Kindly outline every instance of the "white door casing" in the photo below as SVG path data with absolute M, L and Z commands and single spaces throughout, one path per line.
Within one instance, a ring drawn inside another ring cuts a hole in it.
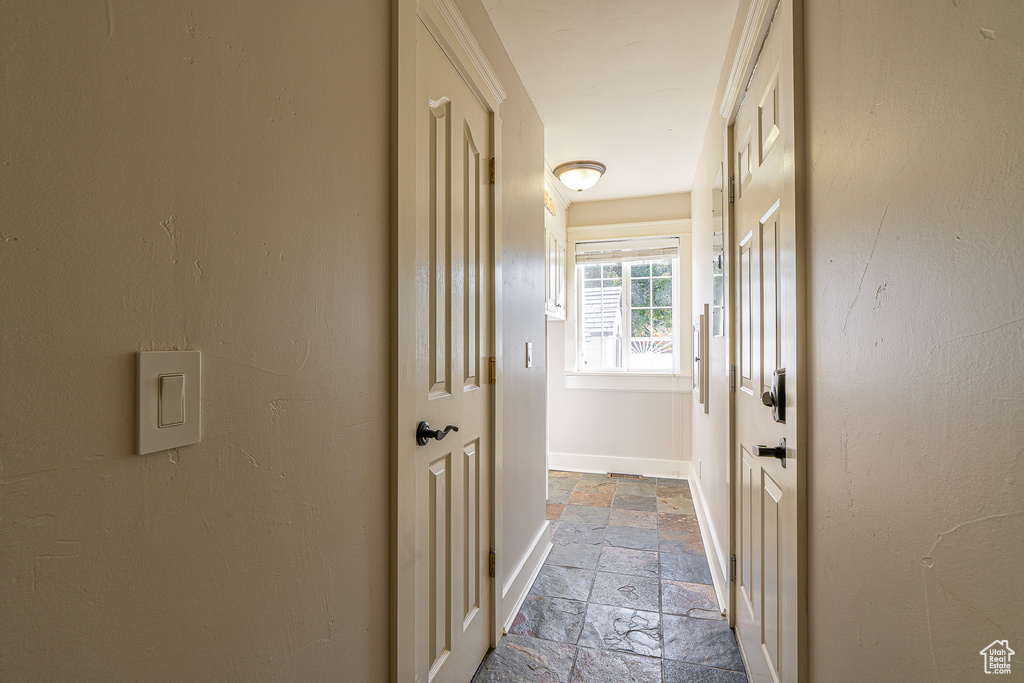
M 802 665 L 804 616 L 804 458 L 806 454 L 800 405 L 802 374 L 802 298 L 799 262 L 800 200 L 797 183 L 799 112 L 798 74 L 795 63 L 793 0 L 781 0 L 731 127 L 731 164 L 735 179 L 735 204 L 732 212 L 731 265 L 734 314 L 731 323 L 737 367 L 734 406 L 733 536 L 736 571 L 732 615 L 751 681 L 796 681 L 806 679 L 806 667 Z M 785 370 L 785 422 L 776 421 L 762 394 L 770 390 L 775 370 Z M 782 438 L 786 441 L 785 460 L 757 455 L 758 447 L 778 447 Z
M 454 5 L 447 0 L 396 1 L 395 135 L 393 277 L 395 314 L 393 408 L 391 677 L 393 681 L 468 681 L 495 638 L 501 596 L 488 572 L 490 550 L 500 542 L 500 496 L 493 495 L 500 485 L 500 424 L 495 418 L 499 396 L 489 380 L 489 358 L 500 353 L 500 297 L 496 277 L 500 247 L 494 228 L 500 211 L 500 184 L 492 184 L 491 159 L 496 156 L 500 121 L 494 113 L 505 95 Z M 456 425 L 442 440 L 430 439 L 424 446 L 416 443 L 416 426 L 423 419 L 435 430 Z

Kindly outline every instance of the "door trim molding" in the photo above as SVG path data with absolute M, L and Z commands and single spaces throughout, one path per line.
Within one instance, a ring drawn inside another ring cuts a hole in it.
M 429 31 L 439 43 L 446 54 L 474 92 L 492 111 L 496 112 L 507 95 L 479 45 L 462 16 L 451 0 L 418 0 L 417 13 Z
M 724 156 L 722 165 L 723 187 L 726 196 L 723 202 L 723 216 L 722 220 L 723 240 L 724 329 L 726 337 L 726 362 L 730 368 L 735 369 L 739 361 L 737 351 L 737 322 L 736 299 L 739 285 L 737 272 L 732 256 L 732 245 L 736 237 L 733 223 L 733 199 L 729 197 L 731 183 L 736 173 L 733 157 L 733 126 L 727 123 L 724 127 L 721 150 Z M 733 385 L 728 394 L 728 418 L 726 484 L 728 491 L 728 512 L 725 519 L 729 555 L 736 554 L 735 528 L 736 490 L 732 483 L 735 470 L 735 426 L 737 386 Z M 727 588 L 727 618 L 731 629 L 736 627 L 735 613 L 737 602 L 736 584 L 730 578 Z M 733 375 L 733 380 L 738 384 L 739 380 Z
M 732 123 L 738 110 L 740 101 L 752 73 L 768 30 L 771 19 L 780 0 L 753 0 L 749 7 L 733 60 L 728 79 L 719 110 L 720 115 L 725 118 L 728 124 Z
M 790 207 L 795 228 L 794 258 L 795 302 L 794 328 L 796 337 L 792 377 L 787 366 L 787 383 L 798 399 L 787 410 L 787 421 L 795 432 L 788 449 L 794 454 L 796 473 L 796 511 L 795 604 L 796 624 L 795 663 L 786 679 L 800 682 L 809 680 L 808 630 L 807 489 L 809 419 L 806 415 L 807 389 L 806 245 L 808 240 L 805 202 L 806 170 L 809 166 L 805 142 L 804 49 L 803 0 L 752 0 L 738 46 L 735 50 L 728 82 L 720 107 L 725 123 L 723 146 L 725 156 L 723 178 L 736 177 L 737 187 L 741 184 L 737 162 L 735 122 L 749 82 L 758 62 L 769 31 L 777 18 L 789 22 L 791 43 L 784 49 L 791 53 L 792 79 L 792 178 L 783 185 L 782 207 Z M 730 365 L 739 365 L 737 342 L 739 335 L 739 285 L 740 269 L 732 257 L 735 244 L 743 237 L 743 231 L 737 229 L 734 204 L 725 201 L 723 221 L 726 250 L 725 272 Z M 738 435 L 737 398 L 743 389 L 739 387 L 730 396 L 729 465 L 727 483 L 729 490 L 729 553 L 739 555 L 739 527 L 742 521 L 736 513 L 738 468 L 742 460 Z M 729 626 L 737 628 L 737 614 L 741 611 L 738 583 L 729 581 Z M 742 640 L 737 638 L 747 672 L 752 670 Z M 727 575 L 729 567 L 723 567 L 722 575 Z M 742 194 L 737 190 L 736 203 Z
M 507 95 L 467 24 L 451 0 L 392 0 L 391 229 L 391 309 L 390 444 L 391 456 L 389 572 L 390 594 L 389 614 L 390 680 L 396 683 L 418 679 L 416 668 L 415 629 L 416 582 L 414 573 L 407 569 L 416 565 L 415 542 L 411 521 L 415 519 L 415 492 L 411 476 L 400 476 L 414 458 L 416 409 L 413 392 L 401 391 L 400 378 L 414 376 L 416 352 L 401 331 L 416 318 L 415 299 L 405 295 L 399 285 L 401 277 L 411 277 L 415 270 L 415 240 L 401 239 L 416 222 L 416 22 L 422 22 L 481 103 L 490 111 L 490 157 L 494 158 L 494 181 L 491 186 L 492 284 L 492 353 L 497 360 L 492 419 L 493 444 L 491 542 L 500 553 L 502 546 L 502 349 L 501 188 L 502 184 L 501 121 L 497 111 Z M 499 561 L 491 584 L 492 608 L 492 647 L 501 636 L 503 572 Z

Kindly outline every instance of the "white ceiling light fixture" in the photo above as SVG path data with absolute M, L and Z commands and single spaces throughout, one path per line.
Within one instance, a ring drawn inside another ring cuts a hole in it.
M 606 171 L 606 166 L 600 162 L 592 161 L 573 161 L 558 165 L 552 172 L 568 188 L 581 192 L 594 186 Z

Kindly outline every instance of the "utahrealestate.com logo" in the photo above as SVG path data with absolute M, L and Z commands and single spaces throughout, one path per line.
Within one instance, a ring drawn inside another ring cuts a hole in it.
M 996 640 L 979 652 L 985 658 L 984 669 L 984 674 L 1011 674 L 1011 657 L 1016 653 L 1010 649 L 1007 640 Z

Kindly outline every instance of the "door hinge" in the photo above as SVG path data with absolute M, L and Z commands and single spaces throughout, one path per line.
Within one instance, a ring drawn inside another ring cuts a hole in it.
M 492 356 L 489 360 L 489 384 L 496 384 L 496 358 Z
M 736 392 L 736 365 L 729 365 L 729 392 Z
M 735 203 L 735 180 L 734 176 L 730 176 L 729 179 L 729 193 L 728 191 L 729 200 L 728 200 L 730 204 Z
M 492 184 L 496 183 L 495 182 L 495 158 L 491 157 L 489 164 L 490 182 Z
M 732 554 L 730 557 L 730 582 L 736 582 L 736 555 Z
M 494 579 L 495 575 L 496 555 L 494 550 L 490 550 L 489 557 L 489 576 Z

